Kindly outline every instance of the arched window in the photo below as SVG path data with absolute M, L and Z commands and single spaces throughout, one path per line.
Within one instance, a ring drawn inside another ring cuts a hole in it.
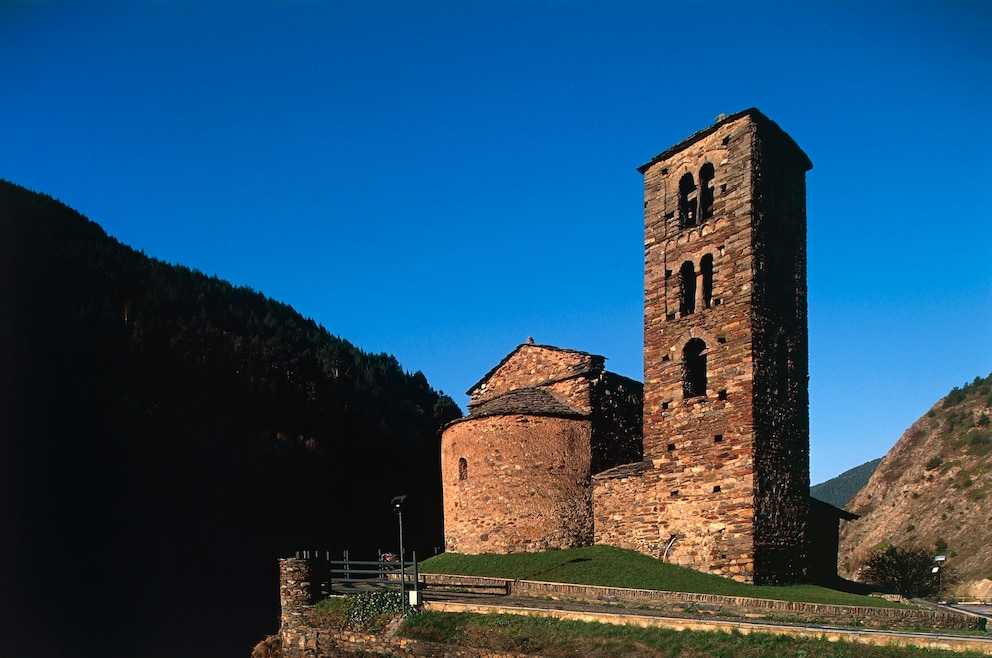
M 707 366 L 705 353 L 706 347 L 705 342 L 698 338 L 693 338 L 688 341 L 683 349 L 683 392 L 685 398 L 701 396 L 706 395 L 707 375 L 706 370 Z
M 714 197 L 712 182 L 715 176 L 714 166 L 708 162 L 701 167 L 699 174 L 700 187 L 699 194 L 699 213 L 700 221 L 704 221 L 713 216 L 713 212 L 712 208 Z
M 697 210 L 696 187 L 691 173 L 687 173 L 680 179 L 679 186 L 679 227 L 684 228 L 696 225 L 696 212 Z
M 458 463 L 459 467 L 459 480 L 464 481 L 468 479 L 468 466 L 466 458 L 460 458 Z
M 682 316 L 693 313 L 695 309 L 696 275 L 693 263 L 691 261 L 687 261 L 682 264 L 679 274 L 679 302 L 680 314 Z
M 702 280 L 702 299 L 704 308 L 711 308 L 713 293 L 713 267 L 714 259 L 712 254 L 705 254 L 700 261 L 700 272 Z

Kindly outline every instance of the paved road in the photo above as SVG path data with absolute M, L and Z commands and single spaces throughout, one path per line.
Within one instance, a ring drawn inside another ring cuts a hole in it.
M 956 604 L 943 606 L 953 610 L 980 615 L 985 617 L 992 621 L 992 605 L 986 604 Z M 989 629 L 992 630 L 992 623 L 989 624 Z

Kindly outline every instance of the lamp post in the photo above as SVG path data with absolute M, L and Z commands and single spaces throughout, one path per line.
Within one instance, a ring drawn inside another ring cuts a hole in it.
M 399 530 L 399 553 L 402 608 L 405 615 L 406 609 L 406 599 L 407 595 L 405 583 L 405 567 L 404 558 L 403 535 L 402 506 L 407 495 L 400 495 L 394 497 L 391 502 L 391 505 L 398 518 Z
M 947 560 L 946 555 L 936 555 L 933 561 L 937 563 L 937 566 L 933 567 L 932 572 L 938 574 L 938 591 L 937 598 L 939 603 L 941 598 L 942 582 L 942 571 L 943 563 Z

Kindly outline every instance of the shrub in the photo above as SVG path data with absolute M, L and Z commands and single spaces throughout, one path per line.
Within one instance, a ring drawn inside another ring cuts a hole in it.
M 968 434 L 969 454 L 976 456 L 982 456 L 988 454 L 992 449 L 992 432 L 981 430 L 974 430 Z
M 375 630 L 382 627 L 391 619 L 403 614 L 403 597 L 399 591 L 380 589 L 347 596 L 333 596 L 318 602 L 310 614 L 313 622 L 321 626 L 340 631 L 349 628 L 356 630 Z M 416 609 L 410 608 L 406 612 L 411 615 Z
M 369 629 L 381 626 L 384 619 L 402 614 L 404 608 L 403 603 L 403 595 L 400 591 L 382 589 L 362 593 L 348 597 L 347 620 L 352 627 L 360 629 Z
M 937 594 L 938 581 L 932 570 L 934 565 L 932 555 L 923 548 L 902 549 L 890 544 L 883 550 L 872 550 L 862 569 L 862 577 L 867 583 L 909 596 L 932 596 Z
M 942 406 L 945 408 L 955 405 L 961 402 L 965 399 L 965 392 L 959 387 L 955 386 L 942 402 Z
M 955 410 L 948 413 L 945 419 L 943 430 L 948 434 L 952 434 L 957 430 L 961 431 L 966 430 L 972 426 L 973 422 L 971 414 L 964 410 Z
M 925 465 L 926 470 L 933 470 L 939 468 L 943 462 L 942 456 L 937 455 L 929 459 Z

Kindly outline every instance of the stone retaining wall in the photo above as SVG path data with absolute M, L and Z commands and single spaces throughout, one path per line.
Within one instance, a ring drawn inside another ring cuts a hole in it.
M 420 573 L 421 583 L 429 587 L 460 588 L 469 592 L 499 594 L 536 598 L 640 606 L 682 614 L 689 610 L 707 614 L 737 617 L 753 617 L 794 618 L 809 622 L 821 621 L 839 625 L 896 628 L 981 630 L 985 621 L 981 617 L 941 610 L 848 606 L 784 601 L 746 597 L 598 586 L 471 576 Z
M 950 629 L 983 630 L 985 625 L 984 618 L 940 610 L 881 608 L 865 606 L 848 606 L 784 601 L 756 598 L 640 589 L 620 588 L 517 580 L 512 582 L 511 591 L 514 595 L 565 600 L 618 604 L 644 605 L 653 608 L 682 613 L 688 610 L 727 616 L 793 618 L 839 625 L 912 629 Z
M 283 658 L 327 658 L 348 653 L 365 655 L 369 653 L 400 658 L 431 657 L 443 656 L 447 658 L 516 658 L 526 655 L 485 651 L 478 649 L 400 638 L 388 635 L 380 635 L 350 631 L 337 632 L 311 626 L 299 628 L 298 639 L 301 641 L 290 646 L 283 640 L 282 653 Z

